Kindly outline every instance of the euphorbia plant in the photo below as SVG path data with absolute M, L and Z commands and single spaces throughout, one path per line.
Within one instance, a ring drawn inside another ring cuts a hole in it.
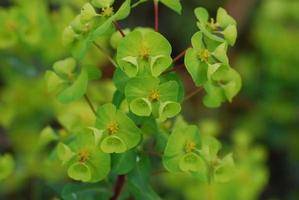
M 202 177 L 202 181 L 226 181 L 231 176 L 234 167 L 232 153 L 220 159 L 217 155 L 221 145 L 215 138 L 202 137 L 197 126 L 189 124 L 179 115 L 184 103 L 203 88 L 206 92 L 203 102 L 207 107 L 217 107 L 227 100 L 231 101 L 241 88 L 241 79 L 238 73 L 230 67 L 227 52 L 228 46 L 232 46 L 236 40 L 236 21 L 222 8 L 218 9 L 216 20 L 210 19 L 207 10 L 203 8 L 195 8 L 195 15 L 198 20 L 198 30 L 191 39 L 190 47 L 175 58 L 171 58 L 172 46 L 169 42 L 158 30 L 158 6 L 160 2 L 177 12 L 181 13 L 181 6 L 180 1 L 154 0 L 155 22 L 155 29 L 148 27 L 139 27 L 132 29 L 122 29 L 117 21 L 127 18 L 131 9 L 146 1 L 141 0 L 132 4 L 131 0 L 125 0 L 119 8 L 115 8 L 113 0 L 94 0 L 84 5 L 80 13 L 65 30 L 63 36 L 63 41 L 72 48 L 73 57 L 56 62 L 53 67 L 53 71 L 48 71 L 46 76 L 49 90 L 55 92 L 59 101 L 63 103 L 69 103 L 84 97 L 96 118 L 93 126 L 71 130 L 67 139 L 60 141 L 55 151 L 66 170 L 69 177 L 75 180 L 85 182 L 98 182 L 105 179 L 109 182 L 115 182 L 115 189 L 113 194 L 107 195 L 107 198 L 116 199 L 123 194 L 140 199 L 160 199 L 153 191 L 148 184 L 149 173 L 159 166 L 153 162 L 151 166 L 151 156 L 158 156 L 165 169 L 171 173 L 186 173 Z M 86 93 L 88 82 L 96 77 L 97 70 L 84 66 L 81 61 L 92 45 L 98 48 L 107 58 L 115 68 L 113 79 L 116 89 L 113 99 L 105 104 L 95 107 Z M 185 55 L 185 67 L 198 89 L 190 95 L 184 98 L 185 94 L 183 83 L 176 71 L 176 63 Z M 116 49 L 116 55 L 110 55 L 107 51 L 105 46 L 97 41 L 98 37 L 108 34 L 111 38 L 111 47 Z M 151 140 L 157 141 L 152 145 Z

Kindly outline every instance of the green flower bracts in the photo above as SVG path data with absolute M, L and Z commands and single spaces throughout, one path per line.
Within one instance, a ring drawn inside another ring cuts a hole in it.
M 203 99 L 203 103 L 208 107 L 218 107 L 227 100 L 231 102 L 234 96 L 238 93 L 241 88 L 241 79 L 239 74 L 235 70 L 230 67 L 227 55 L 228 44 L 232 46 L 235 42 L 237 36 L 236 31 L 236 23 L 234 19 L 226 13 L 225 9 L 219 8 L 217 14 L 217 23 L 212 18 L 209 23 L 209 15 L 206 9 L 200 7 L 195 10 L 195 15 L 199 21 L 198 24 L 200 31 L 194 34 L 191 40 L 192 45 L 193 46 L 187 49 L 184 62 L 186 67 L 194 82 L 198 86 L 203 86 L 207 94 Z
M 120 43 L 117 49 L 117 61 L 119 66 L 129 77 L 133 77 L 143 75 L 151 75 L 157 77 L 170 66 L 172 62 L 171 53 L 172 49 L 169 43 L 166 38 L 160 34 L 150 29 L 137 29 L 127 35 Z
M 56 94 L 58 100 L 62 103 L 69 103 L 73 101 L 77 100 L 83 96 L 86 90 L 88 82 L 88 74 L 83 67 L 79 73 L 77 73 L 76 62 L 73 58 L 69 58 L 56 62 L 53 66 L 53 71 L 47 71 L 46 76 L 48 91 Z
M 203 99 L 203 103 L 208 107 L 217 107 L 221 105 L 221 103 L 227 100 L 231 102 L 234 96 L 240 91 L 241 87 L 241 78 L 239 74 L 233 69 L 227 66 L 219 64 L 214 64 L 211 68 L 210 72 L 209 73 L 209 81 L 205 84 L 204 85 L 205 91 L 206 89 L 207 94 Z
M 57 148 L 57 152 L 58 158 L 62 161 L 63 165 L 67 168 L 67 172 L 68 176 L 75 180 L 86 182 L 96 182 L 104 179 L 108 174 L 110 170 L 110 155 L 104 152 L 99 148 L 98 139 L 94 133 L 84 131 L 76 135 L 74 140 L 68 145 L 61 143 L 58 144 Z
M 180 112 L 181 108 L 180 104 L 178 103 L 178 99 L 179 87 L 176 81 L 168 81 L 161 84 L 158 78 L 150 77 L 139 77 L 130 80 L 127 85 L 125 89 L 125 95 L 129 103 L 130 110 L 135 114 L 139 116 L 149 116 L 152 114 L 155 118 L 159 118 L 162 121 L 175 116 Z
M 205 136 L 203 137 L 202 138 L 202 148 L 201 153 L 205 159 L 206 162 L 208 166 L 209 171 L 208 172 L 208 177 L 209 181 L 222 182 L 226 182 L 231 179 L 235 171 L 235 165 L 233 159 L 232 153 L 227 154 L 223 159 L 219 158 L 217 154 L 221 148 L 221 144 L 218 140 L 213 137 L 209 136 Z
M 229 15 L 227 13 L 223 8 L 219 8 L 217 12 L 216 21 L 212 18 L 209 21 L 209 15 L 208 11 L 204 8 L 202 7 L 198 7 L 200 8 L 195 9 L 195 14 L 197 18 L 198 22 L 197 24 L 200 30 L 206 35 L 210 38 L 216 41 L 222 42 L 226 42 L 230 45 L 233 46 L 235 43 L 237 36 L 237 32 L 236 21 Z
M 140 142 L 141 138 L 141 131 L 129 117 L 121 111 L 116 109 L 116 107 L 112 104 L 105 104 L 98 109 L 97 114 L 96 128 L 100 131 L 103 135 L 100 145 L 101 150 L 106 153 L 122 153 L 127 151 L 133 148 Z
M 107 32 L 111 26 L 113 22 L 124 19 L 129 15 L 131 8 L 130 6 L 131 0 L 125 0 L 123 4 L 119 8 L 116 12 L 113 6 L 114 1 L 110 0 L 103 0 L 105 1 L 98 0 L 94 0 L 90 3 L 84 4 L 79 15 L 77 15 L 73 21 L 66 27 L 64 31 L 62 40 L 65 45 L 69 45 L 73 44 L 74 46 L 73 54 L 78 58 L 83 58 L 83 57 L 92 44 L 93 41 Z M 95 7 L 100 9 L 100 13 L 97 13 Z M 76 49 L 79 48 L 79 50 Z
M 205 162 L 202 156 L 199 152 L 201 148 L 201 143 L 200 134 L 198 128 L 195 126 L 185 124 L 185 122 L 182 122 L 181 118 L 178 118 L 175 126 L 170 136 L 169 136 L 167 144 L 164 152 L 163 161 L 164 167 L 169 171 L 174 173 L 179 172 L 194 172 L 205 173 L 207 170 Z
M 221 43 L 210 39 L 201 32 L 196 32 L 193 36 L 191 40 L 192 44 L 192 48 L 188 48 L 186 52 L 185 59 L 185 64 L 188 71 L 191 75 L 193 80 L 198 87 L 205 83 L 208 79 L 208 71 L 210 65 L 216 62 L 220 62 L 228 64 L 228 59 L 226 54 L 227 48 L 226 43 Z

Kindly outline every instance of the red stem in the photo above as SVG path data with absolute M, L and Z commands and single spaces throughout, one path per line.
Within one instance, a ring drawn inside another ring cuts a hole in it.
M 114 189 L 114 195 L 109 199 L 112 200 L 117 200 L 119 196 L 120 195 L 122 190 L 125 183 L 125 175 L 119 175 L 117 178 L 117 179 Z
M 182 58 L 185 54 L 187 50 L 185 50 L 182 52 L 173 59 L 173 63 L 175 63 Z
M 113 21 L 113 24 L 115 28 L 119 31 L 123 38 L 124 36 L 125 38 L 125 33 L 123 31 L 121 27 L 117 21 Z
M 159 30 L 159 8 L 158 1 L 156 0 L 154 0 L 154 5 L 155 19 L 155 31 L 158 32 Z

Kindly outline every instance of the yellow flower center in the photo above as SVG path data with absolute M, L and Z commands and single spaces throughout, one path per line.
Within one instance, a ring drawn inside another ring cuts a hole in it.
M 218 26 L 217 22 L 215 22 L 214 18 L 211 18 L 210 23 L 209 21 L 208 26 L 211 28 L 209 29 L 216 30 L 217 30 Z
M 150 101 L 154 102 L 159 100 L 160 98 L 160 92 L 157 90 L 152 90 L 149 95 L 149 97 Z
M 83 151 L 82 149 L 79 153 L 79 162 L 83 163 L 87 161 L 90 157 L 90 154 L 88 150 L 83 149 Z
M 107 125 L 107 127 L 109 134 L 116 134 L 118 132 L 119 128 L 119 126 L 117 122 L 113 121 L 111 122 Z
M 114 14 L 114 10 L 113 7 L 105 7 L 107 8 L 102 8 L 102 10 L 101 15 L 105 17 L 109 17 L 113 15 Z
M 142 58 L 147 59 L 149 57 L 150 53 L 149 50 L 150 52 L 149 48 L 145 47 L 142 47 L 139 52 L 139 54 Z
M 185 150 L 188 154 L 189 153 L 195 150 L 196 148 L 196 144 L 193 142 L 187 142 L 185 146 Z
M 207 62 L 210 55 L 209 51 L 206 49 L 204 49 L 200 51 L 198 55 L 201 61 L 203 61 Z

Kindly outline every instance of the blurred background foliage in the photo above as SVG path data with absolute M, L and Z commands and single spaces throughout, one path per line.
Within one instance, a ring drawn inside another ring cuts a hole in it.
M 214 14 L 219 6 L 225 7 L 238 21 L 239 35 L 236 47 L 230 52 L 232 64 L 242 75 L 243 85 L 241 94 L 236 97 L 232 104 L 227 104 L 219 109 L 207 109 L 201 104 L 202 93 L 185 103 L 183 111 L 185 118 L 199 125 L 202 134 L 218 136 L 224 146 L 223 154 L 233 150 L 237 165 L 236 173 L 230 182 L 223 184 L 203 184 L 195 177 L 167 174 L 162 171 L 156 171 L 150 180 L 155 190 L 166 200 L 197 200 L 201 199 L 222 200 L 248 200 L 263 199 L 270 200 L 283 199 L 294 200 L 299 199 L 299 130 L 298 126 L 299 114 L 299 37 L 299 0 L 228 0 L 224 1 L 182 0 L 184 9 L 181 17 L 162 6 L 160 12 L 160 30 L 172 42 L 174 56 L 189 46 L 190 38 L 196 30 L 195 19 L 193 9 L 198 6 L 205 6 Z M 48 156 L 50 149 L 55 145 L 47 142 L 50 137 L 54 137 L 46 127 L 48 124 L 59 133 L 56 137 L 63 138 L 68 132 L 61 127 L 72 129 L 80 124 L 89 125 L 93 122 L 94 118 L 86 104 L 80 101 L 66 106 L 58 103 L 45 90 L 44 73 L 57 60 L 70 56 L 70 51 L 61 45 L 61 32 L 77 13 L 86 0 L 0 0 L 0 156 L 0 199 L 73 199 L 71 193 L 84 193 L 84 183 L 80 187 L 83 191 L 77 191 L 78 184 L 72 183 L 66 178 L 54 155 Z M 98 66 L 102 71 L 101 81 L 93 81 L 89 86 L 88 91 L 94 103 L 100 104 L 111 100 L 115 89 L 111 81 L 113 68 L 96 49 L 91 49 L 82 64 Z M 128 20 L 121 22 L 122 27 L 153 26 L 153 3 L 146 3 L 133 10 Z M 186 84 L 186 91 L 192 91 L 195 87 L 184 69 L 178 71 Z M 99 40 L 109 48 L 109 33 Z M 96 193 L 99 185 L 90 191 Z

